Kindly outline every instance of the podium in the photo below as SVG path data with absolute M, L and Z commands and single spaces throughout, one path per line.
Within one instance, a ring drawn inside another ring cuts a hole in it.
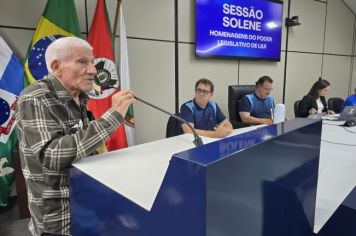
M 255 236 L 306 236 L 313 235 L 322 123 L 321 121 L 305 119 L 296 119 L 279 124 L 257 128 L 252 128 L 247 132 L 241 133 L 242 129 L 235 130 L 235 135 L 220 140 L 203 138 L 204 146 L 193 147 L 191 134 L 187 134 L 108 153 L 86 158 L 74 164 L 70 174 L 70 199 L 72 235 L 83 235 L 182 236 L 228 235 Z

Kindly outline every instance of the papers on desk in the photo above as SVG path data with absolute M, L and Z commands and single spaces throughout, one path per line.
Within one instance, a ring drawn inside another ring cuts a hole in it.
M 345 124 L 345 120 L 338 120 L 340 116 L 340 114 L 327 114 L 323 116 L 322 115 L 323 124 L 333 125 L 340 126 L 344 125 Z
M 323 120 L 323 124 L 333 125 L 338 126 L 343 126 L 345 123 L 345 121 L 333 120 Z
M 323 119 L 323 124 L 331 125 L 340 126 L 344 125 L 345 123 L 345 121 L 335 120 L 327 120 Z
M 325 120 L 338 120 L 340 116 L 340 114 L 326 114 L 322 116 L 322 119 Z

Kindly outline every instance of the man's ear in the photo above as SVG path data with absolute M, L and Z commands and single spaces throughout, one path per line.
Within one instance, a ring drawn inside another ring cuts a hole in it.
M 50 65 L 50 67 L 52 71 L 53 74 L 59 77 L 61 76 L 60 64 L 58 60 L 53 60 Z

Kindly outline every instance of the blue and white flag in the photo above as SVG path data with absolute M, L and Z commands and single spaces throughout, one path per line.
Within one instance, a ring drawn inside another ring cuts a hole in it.
M 0 142 L 6 143 L 13 130 L 15 122 L 15 111 L 17 98 L 19 95 L 23 87 L 24 70 L 21 62 L 13 53 L 1 36 L 0 39 Z
M 23 87 L 24 70 L 22 64 L 2 38 L 0 36 L 0 208 L 7 206 L 11 190 L 11 185 L 14 179 L 14 172 L 12 158 L 12 152 L 17 142 L 17 137 L 14 129 L 15 125 L 15 111 L 17 103 L 17 99 Z

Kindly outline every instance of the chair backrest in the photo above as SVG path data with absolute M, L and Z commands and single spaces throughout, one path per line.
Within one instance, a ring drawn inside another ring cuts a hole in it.
M 171 116 L 170 116 L 167 123 L 166 132 L 166 138 L 172 137 L 181 134 L 181 128 L 179 126 L 179 121 L 173 117 Z
M 294 110 L 295 118 L 299 117 L 298 113 L 299 107 L 299 103 L 300 105 L 301 100 L 297 100 L 296 102 L 295 100 L 294 106 Z
M 228 87 L 228 104 L 229 116 L 230 120 L 233 125 L 234 128 L 238 128 L 247 126 L 248 125 L 242 123 L 239 114 L 239 103 L 243 96 L 254 93 L 255 89 L 255 85 L 231 85 L 229 86 Z
M 328 99 L 328 107 L 329 109 L 334 111 L 336 113 L 340 113 L 341 106 L 343 105 L 344 101 L 342 98 L 337 97 L 333 97 L 333 98 Z

